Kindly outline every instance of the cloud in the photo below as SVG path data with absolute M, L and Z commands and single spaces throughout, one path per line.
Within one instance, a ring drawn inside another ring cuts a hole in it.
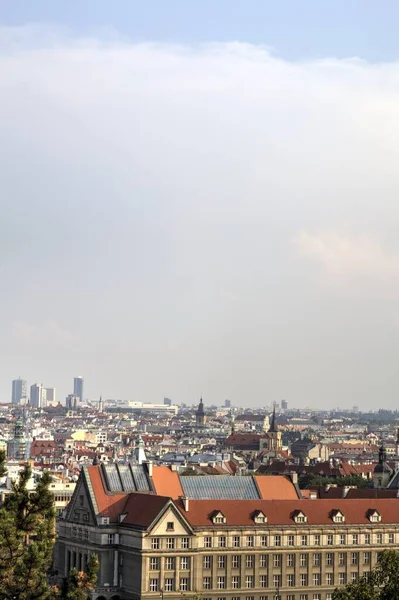
M 285 396 L 294 404 L 334 405 L 338 401 L 372 405 L 379 382 L 384 381 L 386 398 L 394 387 L 390 373 L 397 371 L 391 328 L 393 311 L 384 298 L 371 296 L 376 283 L 396 279 L 398 270 L 399 174 L 397 167 L 397 145 L 399 137 L 399 63 L 372 65 L 358 59 L 291 62 L 276 57 L 266 47 L 240 43 L 193 45 L 134 43 L 117 35 L 76 37 L 64 30 L 37 26 L 0 29 L 0 202 L 1 328 L 16 322 L 16 332 L 3 352 L 1 389 L 6 397 L 13 374 L 48 381 L 67 394 L 74 373 L 85 374 L 88 394 L 153 400 L 167 395 L 184 403 L 196 400 L 200 389 L 210 403 L 229 397 L 237 404 L 266 404 Z M 363 310 L 354 310 L 336 294 L 312 279 L 316 263 L 328 279 L 361 285 Z M 301 259 L 291 249 L 295 238 Z M 45 339 L 49 343 L 35 345 L 35 339 Z
M 307 231 L 301 231 L 296 239 L 296 244 L 303 257 L 319 263 L 327 274 L 337 278 L 345 278 L 349 276 L 364 276 L 385 279 L 397 278 L 399 274 L 399 252 L 393 252 L 383 248 L 377 240 L 370 237 L 352 237 L 336 231 L 327 231 L 316 234 L 312 234 Z

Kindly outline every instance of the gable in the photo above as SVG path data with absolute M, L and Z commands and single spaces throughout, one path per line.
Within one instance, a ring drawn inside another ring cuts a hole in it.
M 77 483 L 71 500 L 67 507 L 67 520 L 76 523 L 80 523 L 86 525 L 95 525 L 96 523 L 95 513 L 93 509 L 93 505 L 90 496 L 88 487 L 85 480 L 83 469 Z
M 151 529 L 151 535 L 158 536 L 168 535 L 169 536 L 184 536 L 189 535 L 191 531 L 188 525 L 184 523 L 181 515 L 173 505 L 169 505 L 167 509 L 160 517 Z M 173 526 L 173 529 L 170 527 Z

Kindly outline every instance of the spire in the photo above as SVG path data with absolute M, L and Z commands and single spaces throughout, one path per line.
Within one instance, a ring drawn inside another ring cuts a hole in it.
M 201 396 L 197 411 L 197 414 L 204 414 L 204 409 L 203 400 Z
M 272 417 L 271 423 L 269 428 L 269 432 L 274 432 L 274 433 L 278 431 L 278 429 L 276 421 L 276 412 L 275 405 L 274 403 Z

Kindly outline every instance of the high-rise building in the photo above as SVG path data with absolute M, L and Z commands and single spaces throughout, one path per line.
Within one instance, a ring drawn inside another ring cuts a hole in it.
M 42 384 L 33 384 L 30 388 L 30 403 L 33 408 L 39 408 L 39 409 L 47 407 L 46 396 L 46 388 L 43 388 Z
M 166 397 L 164 397 L 164 399 L 163 404 L 167 406 L 171 406 L 172 404 L 172 400 Z
M 19 378 L 12 381 L 12 404 L 21 404 L 25 402 L 23 402 L 27 397 L 27 382 L 20 378 Z
M 79 397 L 73 394 L 69 394 L 66 398 L 66 408 L 73 410 L 77 408 L 77 405 L 79 401 Z
M 56 392 L 55 388 L 45 388 L 47 406 L 55 406 L 56 404 Z
M 73 395 L 79 397 L 80 402 L 84 401 L 83 400 L 83 395 L 84 381 L 83 377 L 79 376 L 74 378 L 74 386 Z
M 288 402 L 285 400 L 281 400 L 281 407 L 283 410 L 287 410 L 288 408 Z
M 227 408 L 231 408 L 231 401 L 227 399 L 224 402 L 224 407 Z

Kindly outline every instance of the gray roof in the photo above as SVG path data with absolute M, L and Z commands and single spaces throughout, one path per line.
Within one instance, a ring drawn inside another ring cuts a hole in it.
M 114 463 L 112 464 L 101 464 L 102 474 L 108 491 L 115 492 L 120 492 L 151 491 L 150 485 L 145 465 L 120 464 Z
M 247 499 L 260 499 L 260 495 L 254 480 L 251 476 L 239 477 L 223 476 L 225 475 L 215 476 L 181 476 L 180 481 L 181 485 L 186 496 L 193 499 L 230 499 L 234 500 Z

